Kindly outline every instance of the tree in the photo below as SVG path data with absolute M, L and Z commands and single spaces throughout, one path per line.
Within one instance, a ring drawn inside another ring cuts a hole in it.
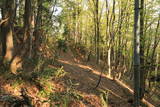
M 113 0 L 112 9 L 112 11 L 110 15 L 109 12 L 110 14 L 109 10 L 108 1 L 106 1 L 107 16 L 106 20 L 107 19 L 106 33 L 107 32 L 109 32 L 105 35 L 108 36 L 108 41 L 107 43 L 108 47 L 107 54 L 107 58 L 108 62 L 107 60 L 108 64 L 108 74 L 110 78 L 111 74 L 111 65 L 112 67 L 111 62 L 112 64 L 111 60 L 113 59 L 114 55 L 111 55 L 114 48 L 113 46 L 115 35 L 115 29 L 114 31 L 115 25 L 115 5 L 116 1 L 114 0 Z
M 95 0 L 91 0 L 93 1 L 93 13 L 94 17 L 93 16 L 94 22 L 94 34 L 95 32 L 94 37 L 95 49 L 96 59 L 96 63 L 99 64 L 100 60 L 100 24 L 99 9 L 99 0 L 94 1 Z
M 10 69 L 12 73 L 16 74 L 17 69 L 21 67 L 22 67 L 22 61 L 24 64 L 23 60 L 24 62 L 24 57 L 29 56 L 30 46 L 31 45 L 33 45 L 29 43 L 31 43 L 30 40 L 32 41 L 30 31 L 31 33 L 32 20 L 33 16 L 32 18 L 32 4 L 31 0 L 25 0 L 24 19 L 23 31 L 23 35 L 20 36 L 23 36 L 23 39 L 20 47 L 17 48 L 21 48 L 16 50 L 20 50 L 19 51 L 15 53 L 14 57 L 13 57 L 11 62 L 10 65 Z
M 2 9 L 2 19 L 5 19 L 3 20 L 7 19 L 6 21 L 2 23 L 1 28 L 1 35 L 2 51 L 3 63 L 11 61 L 11 60 L 13 56 L 13 49 L 14 51 L 13 47 L 14 49 L 13 42 L 13 20 L 14 16 L 13 12 L 14 14 L 15 4 L 15 0 L 5 0 L 4 3 L 4 5 Z
M 95 7 L 95 12 L 96 10 L 95 14 L 96 20 L 95 18 L 96 23 L 95 21 L 96 25 L 95 28 L 96 26 L 96 32 L 95 30 L 96 34 L 96 45 L 97 43 L 96 48 L 97 48 L 96 51 L 97 49 L 96 56 L 96 63 L 99 64 L 100 58 L 100 48 L 99 50 L 100 46 L 99 44 L 101 43 L 99 43 L 100 37 L 100 30 L 99 26 L 100 28 L 99 23 L 100 23 L 99 16 L 99 0 L 96 0 Z
M 37 54 L 38 48 L 39 47 L 41 42 L 40 42 L 42 34 L 41 35 L 42 23 L 42 13 L 43 11 L 42 12 L 43 8 L 42 4 L 43 6 L 43 1 L 42 0 L 38 0 L 37 5 L 38 7 L 36 20 L 35 24 L 34 35 L 35 36 L 34 47 L 35 53 L 34 51 L 34 56 L 35 56 L 39 55 Z
M 140 64 L 141 62 L 140 69 L 140 99 L 143 99 L 145 90 L 145 68 L 144 70 L 145 66 L 144 51 L 145 42 L 145 38 L 144 35 L 145 37 L 144 32 L 144 0 L 141 0 L 140 5 Z
M 140 89 L 139 91 L 140 87 L 140 42 L 139 27 L 139 0 L 135 0 L 134 3 L 134 9 L 135 7 L 134 16 L 134 93 L 135 107 L 139 107 L 140 105 Z

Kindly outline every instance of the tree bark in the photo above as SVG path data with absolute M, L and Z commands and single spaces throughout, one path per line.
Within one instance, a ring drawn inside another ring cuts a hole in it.
M 134 3 L 135 3 L 134 6 L 135 9 L 134 14 L 134 97 L 135 105 L 133 106 L 138 107 L 140 106 L 140 95 L 139 91 L 140 87 L 140 42 L 139 27 L 139 0 L 135 0 Z
M 32 10 L 32 5 L 31 0 L 25 0 L 25 7 L 24 20 L 24 44 L 28 38 L 29 40 L 29 35 L 30 37 L 29 33 L 31 28 L 32 20 L 32 12 L 31 14 Z
M 96 63 L 99 64 L 100 58 L 100 52 L 99 45 L 100 47 L 99 42 L 100 35 L 99 22 L 99 0 L 96 0 L 96 5 L 95 9 L 96 13 L 95 11 L 96 19 L 96 42 L 97 44 L 96 49 L 97 47 L 96 52 Z
M 7 62 L 11 61 L 11 60 L 13 56 L 13 51 L 14 47 L 13 42 L 13 22 L 14 14 L 11 13 L 14 13 L 15 5 L 15 0 L 6 0 L 4 3 L 4 7 L 2 9 L 2 19 L 7 19 L 6 21 L 2 23 L 1 28 L 1 35 L 2 49 L 2 53 L 3 61 L 5 64 L 6 60 Z
M 29 55 L 29 53 L 28 53 L 30 49 L 29 50 L 30 46 L 30 34 L 32 22 L 32 5 L 31 0 L 25 0 L 25 6 L 24 19 L 24 23 L 23 30 L 24 28 L 23 37 L 23 42 L 22 46 L 18 47 L 22 49 L 14 54 L 16 55 L 12 58 L 12 60 L 10 66 L 11 72 L 15 74 L 16 74 L 17 69 L 21 67 L 23 65 L 21 65 L 24 60 L 24 57 L 28 57 Z
M 142 100 L 144 96 L 145 88 L 145 66 L 144 61 L 145 63 L 144 52 L 145 41 L 144 32 L 144 0 L 141 0 L 140 8 L 141 6 L 140 11 L 140 64 L 141 62 L 140 71 L 140 99 Z
M 35 58 L 38 54 L 37 55 L 38 48 L 41 43 L 41 39 L 42 33 L 41 34 L 42 20 L 42 10 L 43 6 L 42 8 L 43 1 L 42 0 L 38 0 L 38 8 L 37 12 L 36 21 L 34 35 L 35 39 L 34 44 L 34 56 Z

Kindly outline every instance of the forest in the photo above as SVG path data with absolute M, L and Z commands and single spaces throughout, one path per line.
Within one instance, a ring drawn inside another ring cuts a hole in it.
M 0 0 L 0 107 L 160 107 L 160 0 Z

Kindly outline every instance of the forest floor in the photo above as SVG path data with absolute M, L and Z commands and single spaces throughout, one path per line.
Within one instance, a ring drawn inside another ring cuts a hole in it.
M 114 80 L 111 78 L 103 74 L 102 73 L 102 78 L 98 88 L 95 89 L 96 86 L 98 81 L 101 74 L 101 69 L 97 65 L 92 62 L 88 62 L 88 63 L 75 59 L 75 58 L 71 52 L 67 53 L 64 53 L 60 55 L 59 61 L 62 65 L 63 66 L 65 71 L 69 72 L 69 73 L 68 77 L 73 81 L 78 83 L 79 84 L 76 88 L 76 89 L 85 94 L 99 96 L 100 89 L 106 92 L 109 92 L 108 97 L 108 101 L 109 107 L 129 107 L 133 106 L 133 90 L 125 84 L 122 82 L 116 79 Z M 149 107 L 153 107 L 155 106 L 145 100 L 143 100 Z M 97 106 L 94 107 L 98 107 L 98 104 Z
M 57 79 L 59 80 L 52 79 L 51 84 L 52 82 L 51 86 L 54 86 L 54 93 L 58 92 L 63 94 L 54 94 L 55 96 L 51 95 L 56 99 L 53 100 L 57 100 L 62 101 L 67 102 L 69 98 L 72 98 L 69 96 L 73 96 L 73 100 L 66 106 L 63 105 L 62 107 L 107 107 L 105 106 L 101 106 L 105 103 L 102 103 L 102 97 L 107 103 L 108 101 L 108 107 L 132 107 L 133 105 L 133 90 L 129 87 L 120 81 L 118 80 L 114 80 L 111 78 L 103 74 L 102 79 L 98 87 L 99 88 L 94 89 L 99 79 L 99 77 L 101 69 L 97 65 L 92 62 L 94 61 L 88 62 L 86 62 L 79 60 L 75 57 L 71 51 L 69 51 L 65 53 L 61 53 L 58 59 L 58 65 L 51 65 L 53 64 L 48 65 L 48 67 L 53 68 L 58 68 L 63 67 L 64 70 L 67 74 L 61 79 Z M 27 75 L 15 82 L 15 76 L 8 77 L 3 76 L 6 74 L 1 74 L 0 77 L 0 107 L 12 107 L 10 106 L 5 106 L 5 101 L 1 100 L 7 98 L 10 100 L 7 96 L 11 96 L 17 99 L 21 99 L 22 96 L 25 99 L 20 101 L 24 103 L 26 96 L 23 95 L 22 94 L 22 88 L 27 90 L 27 98 L 28 97 L 29 97 L 35 101 L 35 107 L 50 107 L 49 104 L 45 103 L 50 97 L 43 97 L 38 95 L 39 92 L 44 92 L 37 88 L 37 86 L 41 85 L 41 83 L 37 83 L 34 81 L 34 83 L 30 83 L 34 80 L 25 79 L 25 82 L 22 84 L 21 80 L 25 77 L 26 79 Z M 147 102 L 148 107 L 159 107 L 154 104 L 155 105 L 152 105 L 150 100 L 144 101 L 146 104 Z M 66 89 L 71 89 L 75 90 L 78 94 L 72 95 L 74 94 Z M 43 85 L 45 84 L 44 89 L 48 89 L 50 85 L 46 85 L 47 83 L 44 82 Z M 74 98 L 78 98 L 83 101 L 74 102 Z M 64 91 L 67 92 L 68 97 L 64 96 Z M 83 100 L 78 97 L 80 94 L 83 98 Z M 22 107 L 20 106 L 12 106 L 15 107 Z M 70 80 L 70 83 L 68 83 L 68 80 Z M 69 91 L 70 93 L 69 95 L 68 93 Z M 11 78 L 12 77 L 12 79 L 8 79 Z M 38 102 L 41 101 L 41 103 Z M 64 104 L 67 105 L 67 103 Z

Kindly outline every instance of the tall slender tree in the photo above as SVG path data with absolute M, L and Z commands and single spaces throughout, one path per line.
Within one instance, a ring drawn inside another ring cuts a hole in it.
M 96 52 L 97 56 L 96 60 L 97 64 L 99 64 L 100 58 L 100 48 L 99 50 L 100 46 L 99 48 L 100 44 L 99 46 L 100 42 L 99 44 L 100 36 L 100 28 L 99 15 L 99 0 L 96 0 L 96 9 L 95 7 L 96 13 L 96 30 L 97 34 L 96 32 L 97 36 L 96 35 L 97 39 L 96 42 L 97 40 L 97 54 Z
M 145 82 L 145 71 L 144 67 L 145 69 L 145 65 L 144 62 L 145 62 L 144 59 L 145 61 L 144 56 L 144 51 L 145 39 L 143 31 L 144 33 L 144 0 L 141 0 L 140 3 L 140 64 L 141 62 L 140 71 L 140 98 L 142 99 L 144 96 Z
M 37 13 L 35 25 L 34 33 L 35 39 L 34 43 L 34 47 L 35 53 L 34 51 L 34 56 L 35 56 L 39 55 L 37 54 L 38 48 L 40 44 L 40 40 L 42 36 L 41 32 L 42 26 L 42 19 L 43 5 L 43 0 L 38 0 L 37 3 L 38 8 Z
M 135 7 L 134 14 L 134 93 L 135 107 L 139 107 L 140 105 L 140 89 L 139 91 L 140 87 L 140 41 L 139 26 L 139 0 L 134 0 L 134 9 Z

